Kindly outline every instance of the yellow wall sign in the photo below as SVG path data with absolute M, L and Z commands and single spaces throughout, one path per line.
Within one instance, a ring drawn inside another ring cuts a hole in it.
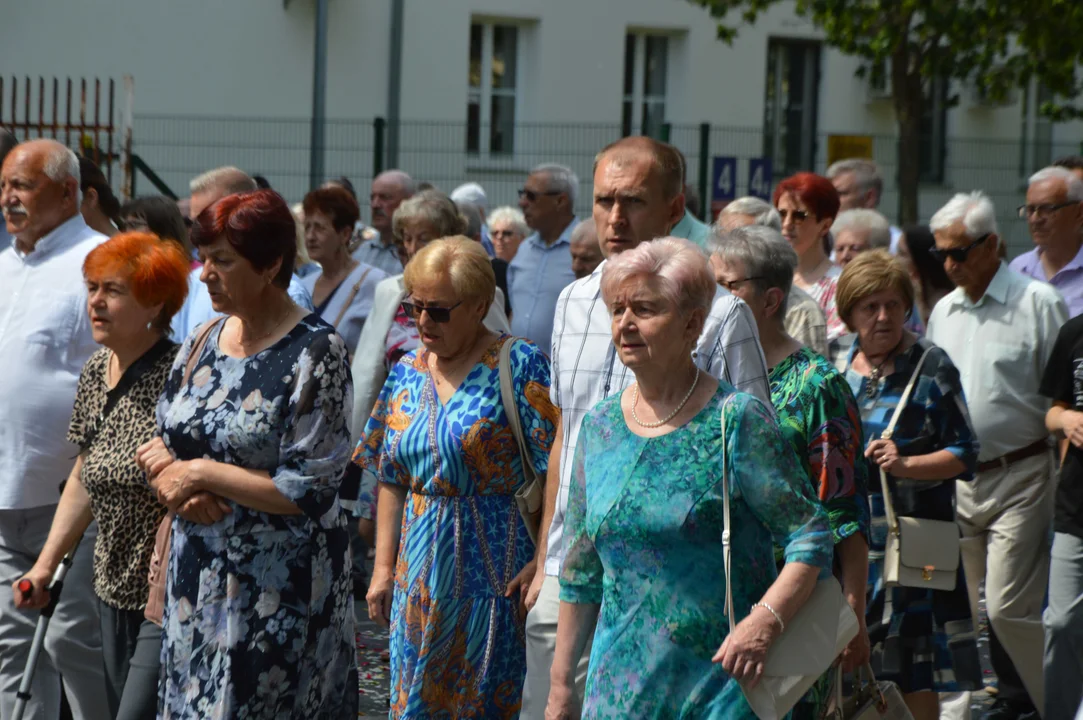
M 844 159 L 859 158 L 873 160 L 873 137 L 865 135 L 828 135 L 827 160 L 828 165 Z

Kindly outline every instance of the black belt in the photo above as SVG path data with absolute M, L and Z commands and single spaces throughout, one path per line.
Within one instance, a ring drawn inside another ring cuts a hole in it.
M 1023 448 L 1012 451 L 998 458 L 988 461 L 979 463 L 976 468 L 978 472 L 984 472 L 999 468 L 1006 468 L 1011 465 L 1022 460 L 1038 455 L 1051 449 L 1045 439 L 1035 442 Z

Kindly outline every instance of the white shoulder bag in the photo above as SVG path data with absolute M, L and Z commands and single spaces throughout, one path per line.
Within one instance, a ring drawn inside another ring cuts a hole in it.
M 499 356 L 499 374 L 502 403 L 512 432 L 516 440 L 520 455 L 525 479 L 524 484 L 515 492 L 515 501 L 532 541 L 537 543 L 544 502 L 544 479 L 537 476 L 533 465 L 533 461 L 522 427 L 515 396 L 510 364 L 510 353 L 517 338 L 511 337 L 506 340 L 501 348 Z
M 857 634 L 859 627 L 858 619 L 843 595 L 838 581 L 830 575 L 818 582 L 811 596 L 786 625 L 785 630 L 769 648 L 765 663 L 765 673 L 755 688 L 741 687 L 747 701 L 760 720 L 779 720 L 787 714 L 831 665 Z M 728 483 L 725 410 L 728 400 L 723 405 L 721 422 L 723 447 L 722 470 L 724 528 L 722 536 L 726 585 L 726 604 L 731 636 L 735 628 L 731 578 L 730 509 L 730 495 Z

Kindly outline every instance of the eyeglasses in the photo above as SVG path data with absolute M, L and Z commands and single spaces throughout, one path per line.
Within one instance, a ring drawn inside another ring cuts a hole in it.
M 531 203 L 536 202 L 539 196 L 556 196 L 564 193 L 561 191 L 549 191 L 539 192 L 523 188 L 517 189 L 519 198 L 524 198 Z
M 1024 205 L 1019 206 L 1017 210 L 1020 218 L 1024 219 L 1028 219 L 1032 216 L 1043 218 L 1047 217 L 1060 210 L 1078 204 L 1075 200 L 1056 204 Z
M 415 321 L 420 319 L 422 312 L 427 313 L 432 321 L 440 324 L 444 324 L 450 321 L 450 317 L 451 311 L 461 305 L 461 301 L 449 307 L 425 306 L 420 306 L 410 302 L 402 301 L 401 306 L 404 312 Z
M 490 230 L 490 236 L 493 238 L 503 238 L 505 237 L 510 238 L 516 236 L 517 232 L 514 230 Z
M 755 276 L 751 277 L 742 278 L 730 281 L 719 281 L 720 284 L 732 293 L 736 290 L 736 286 L 742 283 L 757 280 L 763 279 L 762 276 Z
M 777 210 L 783 222 L 785 222 L 788 217 L 792 216 L 795 223 L 803 223 L 809 216 L 809 212 L 801 210 Z
M 938 262 L 943 263 L 946 258 L 950 258 L 957 263 L 961 263 L 965 262 L 970 252 L 990 237 L 992 233 L 987 233 L 974 241 L 965 247 L 948 249 L 941 249 L 934 246 L 929 248 L 929 252 Z

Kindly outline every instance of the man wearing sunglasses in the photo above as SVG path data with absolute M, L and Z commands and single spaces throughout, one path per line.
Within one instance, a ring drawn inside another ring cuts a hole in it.
M 1047 167 L 1034 174 L 1029 181 L 1025 204 L 1018 208 L 1019 216 L 1027 221 L 1035 248 L 1012 261 L 1011 269 L 1052 285 L 1059 290 L 1067 303 L 1071 318 L 1083 314 L 1083 182 L 1071 170 L 1061 167 Z
M 971 603 L 976 616 L 978 587 L 983 580 L 990 623 L 992 662 L 1000 683 L 996 702 L 984 718 L 1000 720 L 1036 719 L 1043 700 L 1043 644 L 1042 612 L 1048 577 L 1054 489 L 1054 456 L 1044 419 L 1051 402 L 1040 393 L 1040 382 L 1061 326 L 1068 318 L 1068 308 L 1056 289 L 1011 270 L 999 260 L 994 204 L 984 194 L 976 192 L 954 196 L 930 221 L 936 244 L 931 250 L 957 288 L 936 305 L 929 320 L 928 338 L 946 351 L 959 371 L 972 422 L 981 445 L 976 474 L 971 482 L 957 482 L 957 520 L 961 530 L 962 559 Z

